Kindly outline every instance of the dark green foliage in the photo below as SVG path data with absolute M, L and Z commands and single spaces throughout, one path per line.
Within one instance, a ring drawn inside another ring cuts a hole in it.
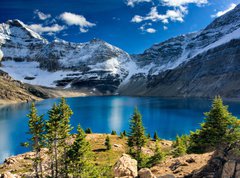
M 159 140 L 159 138 L 157 132 L 155 130 L 153 138 L 155 141 Z
M 182 156 L 186 154 L 189 143 L 189 136 L 187 135 L 182 135 L 181 137 L 177 136 L 176 139 L 176 140 L 173 144 L 174 151 L 173 152 L 173 156 L 176 157 Z
M 117 133 L 114 129 L 111 133 L 111 135 L 117 135 Z
M 149 132 L 147 135 L 147 139 L 151 139 L 151 136 Z
M 128 135 L 128 139 L 129 153 L 137 160 L 139 165 L 141 165 L 142 157 L 141 150 L 142 152 L 142 147 L 145 145 L 146 141 L 145 130 L 143 126 L 142 119 L 142 117 L 140 113 L 137 108 L 134 111 L 134 113 L 130 122 L 130 132 Z
M 120 137 L 122 140 L 125 136 L 121 131 L 120 133 Z
M 123 134 L 126 138 L 127 134 L 126 129 L 125 131 L 124 129 Z
M 94 167 L 91 162 L 92 155 L 91 148 L 89 142 L 86 141 L 86 136 L 80 125 L 78 125 L 76 137 L 74 142 L 71 146 L 67 152 L 67 159 L 66 161 L 68 165 L 68 169 L 67 170 L 68 174 L 72 176 L 73 177 L 97 177 Z
M 58 177 L 59 171 L 59 165 L 58 161 L 60 156 L 61 151 L 59 149 L 59 142 L 61 134 L 60 124 L 61 124 L 60 112 L 59 108 L 55 103 L 52 108 L 48 111 L 49 119 L 46 123 L 46 136 L 47 146 L 49 150 L 49 154 L 51 162 L 51 176 L 54 177 Z
M 228 133 L 235 127 L 240 127 L 236 125 L 238 122 L 236 118 L 231 115 L 228 110 L 228 107 L 223 105 L 222 99 L 219 96 L 214 99 L 211 110 L 209 112 L 205 113 L 206 119 L 205 117 L 205 122 L 201 124 L 201 129 L 197 130 L 196 132 L 192 132 L 190 136 L 190 145 L 187 152 L 202 153 L 215 150 L 218 147 L 224 142 L 229 139 L 233 139 L 234 141 L 234 138 L 228 138 L 232 136 Z
M 111 148 L 110 136 L 109 138 L 108 134 L 105 140 L 105 142 L 106 150 L 110 150 Z
M 92 130 L 89 128 L 88 127 L 85 131 L 86 134 L 92 134 Z
M 28 134 L 32 136 L 31 137 L 29 140 L 29 143 L 25 143 L 25 146 L 31 146 L 32 150 L 35 152 L 35 156 L 33 160 L 33 164 L 35 172 L 35 177 L 43 177 L 42 167 L 41 150 L 44 146 L 45 142 L 44 143 L 45 124 L 43 119 L 43 115 L 39 116 L 38 117 L 37 110 L 34 103 L 32 103 L 30 113 L 26 116 L 29 118 L 28 127 L 29 125 L 29 130 Z

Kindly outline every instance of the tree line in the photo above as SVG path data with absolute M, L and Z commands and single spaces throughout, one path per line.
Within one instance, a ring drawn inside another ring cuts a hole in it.
M 56 178 L 57 177 L 101 177 L 101 170 L 97 169 L 92 160 L 92 151 L 89 143 L 86 139 L 86 133 L 92 133 L 91 129 L 87 128 L 84 132 L 80 125 L 78 125 L 76 134 L 71 134 L 72 128 L 70 124 L 70 119 L 73 113 L 71 109 L 67 104 L 64 98 L 62 98 L 59 104 L 54 104 L 48 112 L 49 120 L 44 120 L 42 115 L 38 115 L 34 103 L 32 104 L 29 115 L 27 115 L 29 119 L 29 130 L 28 134 L 31 135 L 29 142 L 24 143 L 25 146 L 30 146 L 35 154 L 33 161 L 33 166 L 35 171 L 35 177 L 40 178 L 44 177 L 42 165 L 42 149 L 47 148 L 47 155 L 50 160 L 49 166 L 51 171 L 50 177 Z M 205 120 L 201 125 L 200 129 L 187 135 L 177 136 L 173 144 L 173 150 L 171 154 L 175 157 L 181 156 L 188 153 L 204 153 L 218 149 L 223 146 L 230 145 L 240 141 L 240 121 L 229 112 L 227 106 L 223 105 L 222 99 L 218 96 L 213 101 L 212 106 L 209 112 L 205 113 Z M 128 153 L 138 161 L 138 168 L 151 167 L 163 160 L 166 154 L 159 146 L 158 142 L 160 139 L 157 134 L 157 132 L 154 133 L 153 140 L 155 143 L 154 155 L 150 156 L 143 154 L 143 148 L 151 139 L 150 134 L 146 134 L 141 115 L 136 107 L 130 121 L 129 132 L 124 131 L 120 133 L 120 138 L 127 138 Z M 111 144 L 110 137 L 107 136 L 104 144 L 107 150 L 111 150 Z M 117 135 L 116 131 L 112 131 L 111 135 Z

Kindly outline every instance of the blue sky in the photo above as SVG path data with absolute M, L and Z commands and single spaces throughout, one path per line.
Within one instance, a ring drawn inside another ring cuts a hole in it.
M 30 27 L 48 39 L 51 40 L 58 38 L 74 42 L 85 42 L 95 38 L 100 38 L 132 54 L 140 53 L 154 44 L 178 35 L 199 30 L 203 28 L 216 18 L 231 9 L 240 2 L 240 0 L 0 0 L 0 22 L 4 22 L 10 19 L 18 19 L 22 21 Z

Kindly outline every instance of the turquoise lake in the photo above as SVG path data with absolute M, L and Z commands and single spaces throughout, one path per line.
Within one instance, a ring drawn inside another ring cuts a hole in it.
M 134 107 L 138 107 L 143 117 L 143 122 L 147 133 L 153 135 L 154 131 L 157 131 L 159 136 L 164 139 L 175 139 L 176 135 L 187 134 L 192 130 L 199 128 L 199 124 L 203 121 L 204 117 L 203 113 L 209 111 L 211 104 L 211 100 L 201 99 L 166 99 L 155 97 L 132 97 L 110 96 L 103 96 L 99 97 L 94 96 L 90 97 L 67 98 L 67 102 L 71 107 L 74 113 L 71 119 L 71 124 L 75 127 L 80 123 L 84 129 L 91 128 L 93 132 L 100 133 L 109 133 L 113 130 L 116 130 L 118 134 L 124 130 L 128 131 L 129 125 L 129 120 L 133 112 Z M 31 103 L 3 106 L 0 107 L 0 163 L 7 157 L 25 152 L 29 150 L 20 146 L 20 142 L 26 142 L 29 136 L 25 134 L 28 130 L 28 120 L 25 114 L 28 114 Z M 53 104 L 55 102 L 59 102 L 59 99 L 50 99 L 35 103 L 40 115 L 41 114 L 46 114 Z M 223 103 L 229 105 L 229 110 L 236 116 L 240 116 L 240 102 L 225 102 Z M 44 116 L 47 120 L 47 115 Z

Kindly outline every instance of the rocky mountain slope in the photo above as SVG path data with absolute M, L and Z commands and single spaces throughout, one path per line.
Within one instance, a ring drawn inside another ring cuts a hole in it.
M 212 97 L 219 94 L 225 97 L 234 98 L 239 97 L 240 93 L 239 80 L 240 40 L 240 4 L 235 9 L 224 15 L 216 19 L 208 26 L 200 32 L 179 36 L 153 46 L 142 54 L 134 56 L 141 66 L 149 65 L 153 66 L 147 75 L 139 73 L 131 77 L 131 78 L 127 84 L 120 87 L 119 92 L 123 94 L 132 95 L 168 96 L 193 97 Z
M 2 58 L 1 69 L 6 72 L 15 79 L 31 84 L 62 88 L 85 89 L 94 92 L 107 94 L 134 95 L 195 97 L 212 97 L 219 94 L 225 97 L 235 98 L 240 95 L 239 79 L 240 33 L 240 4 L 235 9 L 216 19 L 204 29 L 198 32 L 182 35 L 154 45 L 142 54 L 131 56 L 122 50 L 107 43 L 101 40 L 95 39 L 89 42 L 83 43 L 72 43 L 60 40 L 49 42 L 38 34 L 29 29 L 29 27 L 19 20 L 11 20 L 0 25 L 0 58 Z
M 36 96 L 35 96 L 28 91 L 22 83 L 14 80 L 6 73 L 0 70 L 0 104 L 3 104 L 15 102 L 25 102 L 35 100 L 39 100 L 40 98 Z
M 56 89 L 52 88 L 39 86 L 35 86 L 30 84 L 25 84 L 19 81 L 15 80 L 11 77 L 5 72 L 1 70 L 0 71 L 0 105 L 3 104 L 8 104 L 13 103 L 24 102 L 37 101 L 43 99 L 61 97 L 71 97 L 82 96 L 87 95 L 85 94 L 91 95 L 91 93 L 87 93 L 87 91 L 81 90 L 82 91 L 68 90 Z

